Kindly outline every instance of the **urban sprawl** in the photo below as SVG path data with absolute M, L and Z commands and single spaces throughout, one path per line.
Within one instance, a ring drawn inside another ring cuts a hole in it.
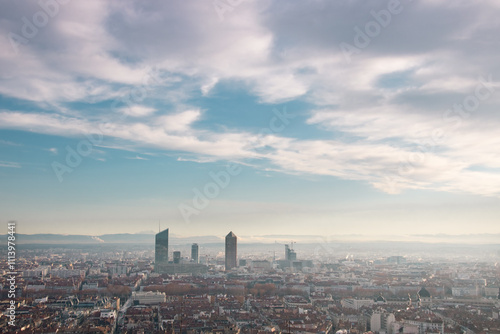
M 332 251 L 327 244 L 318 246 L 306 257 L 302 256 L 293 242 L 269 244 L 270 251 L 249 251 L 241 252 L 237 236 L 231 231 L 225 238 L 225 246 L 210 247 L 195 243 L 183 246 L 169 245 L 169 229 L 156 233 L 154 249 L 133 245 L 126 247 L 81 247 L 77 245 L 60 247 L 19 247 L 16 262 L 15 299 L 7 297 L 13 290 L 9 283 L 9 269 L 7 259 L 0 262 L 1 315 L 0 333 L 249 333 L 253 334 L 276 333 L 375 333 L 386 334 L 465 333 L 469 334 L 500 333 L 500 268 L 497 254 L 485 260 L 455 257 L 451 260 L 439 259 L 439 254 L 427 257 L 408 254 L 392 254 L 388 251 L 357 255 L 337 248 Z M 9 309 L 15 310 L 15 327 L 10 322 Z

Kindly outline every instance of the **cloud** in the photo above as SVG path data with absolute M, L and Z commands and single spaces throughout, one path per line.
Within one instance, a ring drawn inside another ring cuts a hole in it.
M 203 96 L 207 96 L 210 92 L 215 86 L 219 81 L 219 79 L 215 77 L 208 79 L 207 83 L 202 85 L 201 88 L 201 89 Z
M 50 148 L 46 150 L 49 151 L 51 154 L 56 155 L 58 154 L 58 149 L 56 148 Z
M 195 158 L 185 157 L 179 157 L 178 156 L 177 161 L 185 161 L 201 163 L 208 163 L 215 162 L 218 160 L 212 157 Z
M 22 144 L 13 142 L 12 141 L 0 140 L 0 145 L 9 146 L 23 146 Z
M 101 243 L 104 243 L 104 240 L 103 240 L 97 236 L 91 236 L 91 240 L 92 239 Z
M 121 108 L 120 111 L 124 113 L 126 115 L 134 117 L 142 117 L 150 115 L 155 112 L 156 112 L 156 109 L 154 108 L 143 106 L 137 105 L 133 105 L 133 106 Z
M 373 13 L 387 8 L 387 1 L 311 1 L 292 3 L 254 1 L 236 7 L 221 20 L 211 2 L 148 2 L 123 1 L 68 3 L 52 21 L 15 54 L 7 37 L 9 32 L 21 32 L 22 18 L 40 10 L 37 4 L 3 3 L 0 23 L 0 61 L 4 70 L 0 82 L 0 95 L 35 102 L 42 108 L 28 112 L 6 108 L 0 112 L 0 127 L 68 137 L 90 133 L 101 133 L 106 137 L 103 145 L 135 151 L 146 147 L 182 153 L 181 160 L 205 162 L 227 159 L 263 169 L 295 174 L 325 175 L 368 183 L 385 192 L 398 193 L 407 189 L 426 189 L 494 196 L 500 195 L 498 137 L 500 96 L 497 35 L 499 7 L 495 1 L 481 1 L 479 5 L 441 1 L 402 2 L 402 10 L 347 62 L 339 46 L 343 43 L 355 44 L 356 28 L 364 29 L 367 23 L 375 20 Z M 297 101 L 307 103 L 307 120 L 298 127 L 306 131 L 269 135 L 258 134 L 250 128 L 236 128 L 224 123 L 207 125 L 212 110 L 199 101 L 221 93 L 218 88 L 237 86 L 263 104 Z M 452 109 L 474 93 L 481 77 L 492 76 L 491 88 L 496 91 L 465 117 Z M 92 106 L 101 101 L 111 105 L 99 114 L 75 107 L 74 102 L 85 102 Z M 122 101 L 120 108 L 112 109 L 115 101 Z
M 4 161 L 0 161 L 0 167 L 11 168 L 21 168 L 21 166 L 20 164 L 16 162 Z
M 148 159 L 143 157 L 137 156 L 133 157 L 126 157 L 126 159 L 137 160 L 150 160 Z
M 201 110 L 187 110 L 179 113 L 163 116 L 158 118 L 158 120 L 162 125 L 165 130 L 169 132 L 185 132 L 189 130 L 192 123 L 196 121 L 200 118 L 201 114 Z

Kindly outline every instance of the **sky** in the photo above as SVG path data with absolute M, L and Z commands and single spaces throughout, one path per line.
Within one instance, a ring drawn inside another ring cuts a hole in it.
M 499 2 L 495 0 L 462 1 L 426 0 L 354 1 L 251 1 L 229 0 L 201 1 L 65 1 L 47 0 L 25 2 L 2 0 L 0 4 L 0 217 L 3 223 L 16 219 L 18 233 L 53 233 L 99 235 L 109 233 L 135 233 L 167 228 L 176 236 L 224 235 L 230 231 L 252 239 L 262 235 L 354 235 L 374 239 L 399 238 L 396 236 L 445 234 L 458 235 L 500 233 L 500 82 Z

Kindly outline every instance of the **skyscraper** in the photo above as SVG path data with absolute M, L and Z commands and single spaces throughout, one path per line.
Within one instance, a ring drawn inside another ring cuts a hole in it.
M 155 235 L 155 269 L 158 269 L 157 265 L 164 265 L 168 263 L 168 236 L 169 230 L 168 228 L 164 230 Z
M 174 251 L 173 254 L 173 263 L 175 264 L 179 264 L 181 259 L 181 252 L 179 251 Z
M 225 240 L 225 267 L 226 271 L 231 269 L 235 267 L 237 267 L 237 238 L 235 234 L 231 231 L 226 237 Z
M 194 243 L 192 244 L 191 253 L 191 258 L 194 263 L 199 263 L 199 249 L 198 244 Z

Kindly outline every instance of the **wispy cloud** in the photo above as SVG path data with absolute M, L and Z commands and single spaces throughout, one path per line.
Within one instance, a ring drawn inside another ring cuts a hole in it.
M 21 164 L 16 162 L 4 161 L 0 161 L 0 167 L 11 168 L 21 168 Z
M 136 156 L 134 157 L 126 157 L 126 159 L 137 160 L 150 160 L 148 159 L 140 156 Z
M 12 141 L 0 140 L 0 145 L 9 146 L 14 146 L 18 147 L 19 146 L 23 146 L 22 144 L 13 142 Z
M 58 154 L 58 149 L 56 148 L 48 148 L 50 149 L 45 149 L 51 153 L 51 154 L 56 155 Z

